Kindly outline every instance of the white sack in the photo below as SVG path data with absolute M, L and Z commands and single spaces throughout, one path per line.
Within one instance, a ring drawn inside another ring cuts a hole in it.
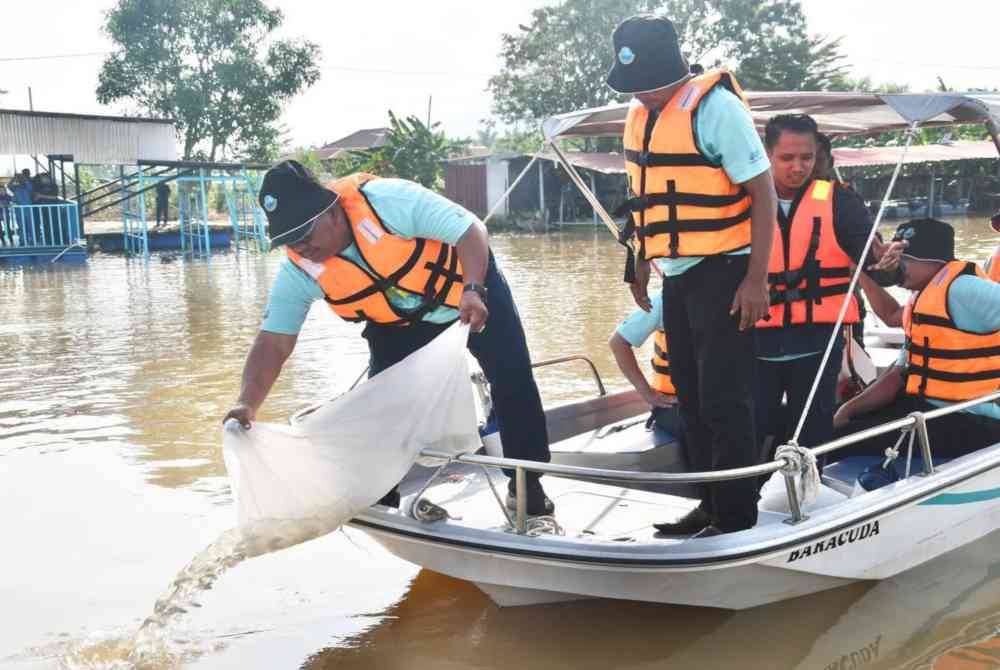
M 223 431 L 224 459 L 234 489 L 241 531 L 254 546 L 247 551 L 252 554 L 284 547 L 331 532 L 382 497 L 403 478 L 423 448 L 454 454 L 476 450 L 480 445 L 466 353 L 469 326 L 456 322 L 428 345 L 344 395 L 329 402 L 289 426 L 258 422 L 248 431 L 231 420 Z
M 781 471 L 773 473 L 761 489 L 758 505 L 759 510 L 788 514 L 792 513 L 789 506 L 785 480 Z M 845 495 L 826 485 L 820 483 L 816 496 L 812 501 L 804 503 L 800 500 L 801 512 L 806 513 L 833 505 L 847 499 Z

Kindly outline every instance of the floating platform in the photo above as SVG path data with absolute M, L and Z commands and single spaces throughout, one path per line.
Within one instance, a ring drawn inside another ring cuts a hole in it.
M 59 262 L 70 261 L 85 261 L 87 257 L 87 250 L 79 246 L 72 247 L 68 250 L 63 246 L 26 247 L 14 246 L 0 246 L 0 262 L 24 263 L 39 262 L 50 262 L 58 256 Z
M 123 253 L 125 249 L 125 238 L 123 234 L 123 225 L 121 221 L 88 222 L 86 226 L 86 236 L 88 247 L 107 253 Z M 158 228 L 150 226 L 148 230 L 148 251 L 177 251 L 182 250 L 180 228 L 176 220 Z M 209 222 L 209 245 L 211 249 L 225 249 L 230 247 L 233 239 L 233 230 L 228 221 L 222 222 Z M 188 245 L 192 244 L 188 233 Z

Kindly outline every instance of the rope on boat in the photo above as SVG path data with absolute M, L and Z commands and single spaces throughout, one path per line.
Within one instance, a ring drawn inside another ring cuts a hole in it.
M 785 444 L 777 448 L 775 455 L 775 460 L 785 460 L 781 472 L 795 474 L 797 497 L 801 505 L 807 505 L 816 500 L 819 494 L 821 483 L 815 454 L 808 448 L 792 444 Z
M 449 519 L 459 519 L 459 517 L 452 516 L 445 508 L 426 499 L 421 498 L 415 504 L 412 511 L 412 516 L 417 520 L 424 523 L 429 523 Z
M 531 537 L 537 537 L 543 535 L 553 535 L 560 536 L 564 535 L 564 530 L 558 523 L 553 516 L 536 516 L 527 518 L 525 535 Z

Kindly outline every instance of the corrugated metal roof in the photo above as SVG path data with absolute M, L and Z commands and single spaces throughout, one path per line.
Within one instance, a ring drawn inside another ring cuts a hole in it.
M 176 134 L 172 120 L 164 120 L 85 115 L 0 109 L 0 155 L 23 154 L 71 154 L 77 163 L 114 164 L 134 164 L 139 160 L 174 160 L 178 159 Z
M 381 128 L 363 129 L 332 142 L 326 144 L 317 150 L 317 155 L 320 160 L 328 160 L 336 157 L 345 152 L 379 148 L 385 144 L 389 128 Z
M 906 154 L 905 163 L 937 162 L 976 159 L 997 159 L 997 151 L 991 141 L 957 141 L 950 144 L 911 146 Z M 848 167 L 886 165 L 896 165 L 903 150 L 902 146 L 885 146 L 881 147 L 849 148 L 845 147 L 832 149 L 837 167 Z

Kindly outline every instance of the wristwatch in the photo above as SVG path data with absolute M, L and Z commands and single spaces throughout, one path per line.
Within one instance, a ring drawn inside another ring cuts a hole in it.
M 463 293 L 471 291 L 476 293 L 484 303 L 487 301 L 488 292 L 485 286 L 481 284 L 471 283 L 466 283 L 463 287 Z

